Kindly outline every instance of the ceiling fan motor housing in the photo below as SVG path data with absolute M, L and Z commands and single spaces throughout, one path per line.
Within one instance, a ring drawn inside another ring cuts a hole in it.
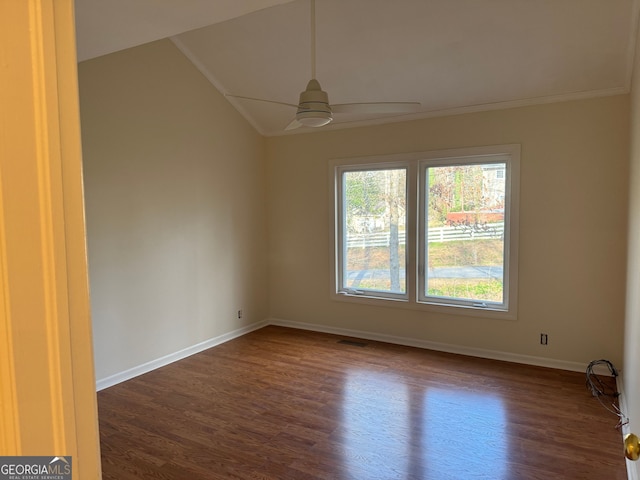
M 300 94 L 298 109 L 296 115 L 296 119 L 305 126 L 316 127 L 325 125 L 331 122 L 333 118 L 331 109 L 329 105 L 328 94 L 322 90 L 319 83 L 316 79 L 312 79 L 308 83 L 306 90 Z

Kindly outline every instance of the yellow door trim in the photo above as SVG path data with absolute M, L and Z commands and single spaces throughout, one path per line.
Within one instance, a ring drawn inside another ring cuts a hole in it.
M 0 207 L 0 274 L 2 274 L 0 296 L 0 423 L 2 427 L 0 431 L 0 454 L 13 456 L 21 455 L 19 423 L 19 414 L 16 391 L 13 387 L 15 383 L 15 373 L 12 326 L 10 321 L 11 313 L 8 285 L 7 258 L 5 242 L 6 235 L 4 229 L 4 209 Z M 1 188 L 2 180 L 0 171 L 0 198 L 3 198 Z
M 100 462 L 86 257 L 75 39 L 74 34 L 73 0 L 8 0 L 0 2 L 0 176 L 0 325 L 0 413 L 3 426 L 0 438 L 0 455 L 32 455 L 73 456 L 74 478 L 100 479 Z

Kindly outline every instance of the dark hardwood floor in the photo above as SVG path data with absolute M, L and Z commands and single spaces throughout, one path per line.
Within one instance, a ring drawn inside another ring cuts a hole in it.
M 343 337 L 270 326 L 98 393 L 103 479 L 216 479 L 305 480 L 480 479 L 583 479 L 606 480 L 627 479 L 620 432 L 614 428 L 618 418 L 605 410 L 585 387 L 585 374 L 493 361 L 368 341 L 366 347 L 338 342 Z

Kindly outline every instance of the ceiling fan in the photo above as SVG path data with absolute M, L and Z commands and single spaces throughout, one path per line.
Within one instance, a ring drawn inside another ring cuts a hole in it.
M 316 41 L 315 0 L 310 0 L 311 32 L 311 79 L 308 83 L 306 89 L 300 93 L 298 104 L 292 104 L 276 101 L 236 95 L 226 95 L 235 98 L 265 102 L 289 106 L 297 109 L 295 117 L 284 130 L 290 130 L 304 126 L 309 127 L 319 127 L 329 124 L 333 119 L 333 114 L 347 113 L 356 114 L 410 114 L 418 111 L 421 103 L 415 102 L 377 102 L 330 104 L 327 93 L 323 91 L 316 77 Z

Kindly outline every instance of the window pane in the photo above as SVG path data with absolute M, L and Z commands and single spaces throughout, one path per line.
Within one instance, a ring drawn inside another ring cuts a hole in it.
M 504 289 L 505 281 L 504 268 L 505 248 L 504 244 L 505 184 L 506 163 L 489 163 L 485 164 L 450 165 L 426 168 L 426 180 L 427 190 L 426 207 L 427 218 L 425 224 L 427 228 L 425 283 L 425 296 L 483 303 L 504 303 Z
M 384 292 L 405 294 L 406 290 L 406 256 L 405 239 L 406 217 L 406 169 L 381 169 L 377 170 L 347 171 L 343 173 L 343 257 L 342 261 L 343 275 L 343 289 L 374 290 Z

